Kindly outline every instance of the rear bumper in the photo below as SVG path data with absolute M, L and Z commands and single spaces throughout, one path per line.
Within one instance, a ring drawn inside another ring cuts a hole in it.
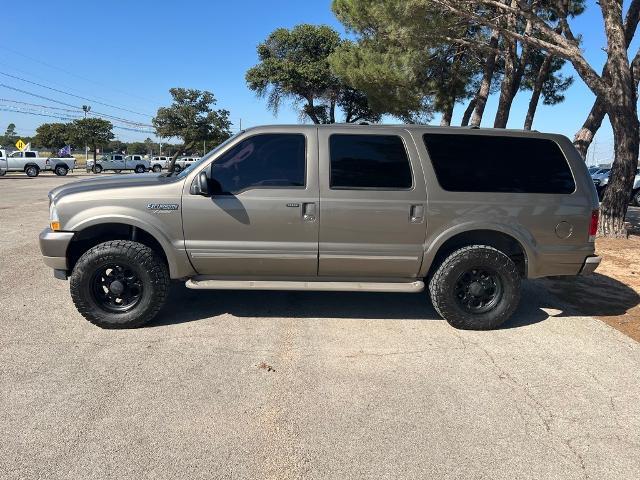
M 74 236 L 74 232 L 58 232 L 47 228 L 40 233 L 39 240 L 40 249 L 43 256 L 44 263 L 55 270 L 62 270 L 66 271 L 68 267 L 66 254 L 69 244 Z
M 586 258 L 581 269 L 579 273 L 581 275 L 588 275 L 593 273 L 601 263 L 601 257 L 597 256 L 591 256 Z

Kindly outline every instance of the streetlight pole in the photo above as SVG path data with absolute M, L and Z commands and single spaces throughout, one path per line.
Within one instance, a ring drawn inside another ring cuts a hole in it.
M 87 116 L 87 113 L 91 110 L 91 106 L 87 105 L 83 105 L 82 108 L 84 112 L 84 117 L 86 120 Z M 85 142 L 85 165 L 87 164 L 88 160 L 88 146 Z

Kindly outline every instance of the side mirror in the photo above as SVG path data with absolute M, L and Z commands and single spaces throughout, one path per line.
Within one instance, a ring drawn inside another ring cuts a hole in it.
M 205 171 L 199 173 L 192 183 L 190 190 L 190 193 L 193 195 L 210 196 L 208 177 Z

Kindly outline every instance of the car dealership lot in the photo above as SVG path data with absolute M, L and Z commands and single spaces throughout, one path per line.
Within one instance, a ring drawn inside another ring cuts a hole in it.
M 70 301 L 67 282 L 55 280 L 40 258 L 36 237 L 47 221 L 47 191 L 55 186 L 87 175 L 70 174 L 66 177 L 10 175 L 0 179 L 0 362 L 0 470 L 2 478 L 176 478 L 640 478 L 640 345 L 596 319 L 573 316 L 537 282 L 526 282 L 521 305 L 515 317 L 501 330 L 490 332 L 459 332 L 437 317 L 424 294 L 253 292 L 195 292 L 175 283 L 167 307 L 148 328 L 124 331 L 103 331 L 83 320 Z

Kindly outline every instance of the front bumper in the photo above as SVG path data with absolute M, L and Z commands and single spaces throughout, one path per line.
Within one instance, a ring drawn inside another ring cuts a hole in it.
M 62 232 L 54 231 L 47 227 L 40 233 L 39 240 L 40 249 L 43 256 L 44 263 L 55 270 L 62 270 L 66 271 L 68 268 L 67 257 L 66 255 L 69 244 L 74 236 L 74 232 Z
M 581 269 L 579 273 L 581 275 L 588 275 L 593 273 L 601 263 L 601 257 L 597 256 L 591 256 L 586 258 Z

